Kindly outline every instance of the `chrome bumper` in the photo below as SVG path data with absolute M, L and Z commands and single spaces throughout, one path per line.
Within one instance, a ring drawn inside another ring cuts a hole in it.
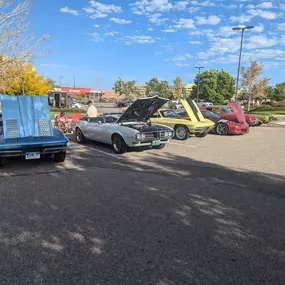
M 59 153 L 67 150 L 68 146 L 63 146 L 65 147 L 53 147 L 43 148 L 43 150 L 39 151 L 33 150 L 33 148 L 31 148 L 30 152 L 38 152 L 42 155 L 46 155 Z M 0 150 L 0 157 L 15 157 L 24 156 L 25 154 L 26 153 L 30 151 L 24 151 L 21 149 L 12 149 L 10 150 Z

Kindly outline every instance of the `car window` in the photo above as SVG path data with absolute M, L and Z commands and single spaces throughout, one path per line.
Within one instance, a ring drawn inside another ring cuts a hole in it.
M 152 118 L 160 118 L 160 114 L 157 112 L 150 117 Z
M 114 123 L 118 120 L 119 116 L 120 115 L 105 115 L 105 122 L 108 123 Z
M 219 119 L 220 117 L 214 113 L 208 110 L 203 110 L 202 112 L 203 116 L 205 116 L 207 118 Z
M 232 113 L 232 110 L 228 107 L 222 107 L 221 109 L 222 113 Z
M 215 114 L 217 114 L 221 112 L 220 109 L 216 108 L 210 109 L 209 108 L 206 110 L 213 112 Z
M 91 118 L 90 121 L 90 123 L 97 123 L 101 122 L 102 123 L 103 122 L 103 118 L 101 117 L 94 117 L 96 118 Z
M 161 111 L 161 115 L 165 118 L 180 118 L 180 117 L 175 111 L 171 110 L 164 110 L 166 111 Z

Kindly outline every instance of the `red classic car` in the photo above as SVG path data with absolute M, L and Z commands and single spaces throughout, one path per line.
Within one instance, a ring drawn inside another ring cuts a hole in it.
M 212 112 L 224 119 L 233 120 L 237 121 L 237 117 L 230 106 L 232 103 L 228 103 L 229 106 L 204 106 L 200 108 L 202 112 L 202 110 L 207 110 Z M 252 114 L 245 114 L 246 121 L 249 126 L 259 126 L 263 123 L 261 121 L 256 115 Z
M 236 121 L 224 119 L 218 115 L 202 107 L 200 108 L 202 113 L 204 117 L 214 122 L 215 122 L 215 127 L 210 131 L 219 135 L 223 135 L 234 134 L 239 135 L 244 134 L 249 132 L 249 126 L 246 122 L 244 113 L 242 109 L 239 104 L 240 103 L 230 103 L 230 106 L 233 113 L 234 113 L 236 117 Z M 186 112 L 184 111 L 180 111 L 182 112 L 178 112 L 181 117 L 186 117 L 188 116 Z

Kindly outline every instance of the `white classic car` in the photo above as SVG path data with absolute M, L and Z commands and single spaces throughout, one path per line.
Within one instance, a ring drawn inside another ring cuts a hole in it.
M 111 145 L 115 153 L 122 154 L 126 152 L 129 148 L 146 147 L 151 147 L 157 149 L 162 149 L 165 145 L 173 136 L 173 130 L 169 127 L 157 124 L 152 124 L 149 118 L 169 100 L 157 97 L 138 99 L 123 113 L 106 113 L 99 117 L 91 118 L 81 118 L 76 124 L 75 135 L 78 143 L 84 143 L 87 139 L 104 143 Z

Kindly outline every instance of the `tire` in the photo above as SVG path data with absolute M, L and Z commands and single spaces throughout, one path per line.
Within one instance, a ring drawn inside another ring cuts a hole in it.
M 78 141 L 76 142 L 83 144 L 81 143 L 86 143 L 87 140 L 86 139 L 84 135 L 80 129 L 81 128 L 77 128 L 75 132 L 76 141 Z
M 158 146 L 151 147 L 154 149 L 162 149 L 167 145 L 165 144 L 161 144 Z
M 183 126 L 176 126 L 175 129 L 175 138 L 179 140 L 187 140 L 189 137 L 189 132 L 187 127 Z
M 4 160 L 1 156 L 0 158 L 0 167 L 3 167 L 4 165 Z
M 123 138 L 119 135 L 118 134 L 114 134 L 112 137 L 112 146 L 114 153 L 119 154 L 123 154 L 128 151 L 128 147 L 125 142 Z
M 223 136 L 228 135 L 229 131 L 229 130 L 228 126 L 224 123 L 218 123 L 216 126 L 215 130 L 217 134 Z
M 57 163 L 61 163 L 65 161 L 66 156 L 66 152 L 62 152 L 54 154 L 54 161 Z
M 196 134 L 194 135 L 198 138 L 202 138 L 206 137 L 208 133 L 206 132 L 201 134 Z

